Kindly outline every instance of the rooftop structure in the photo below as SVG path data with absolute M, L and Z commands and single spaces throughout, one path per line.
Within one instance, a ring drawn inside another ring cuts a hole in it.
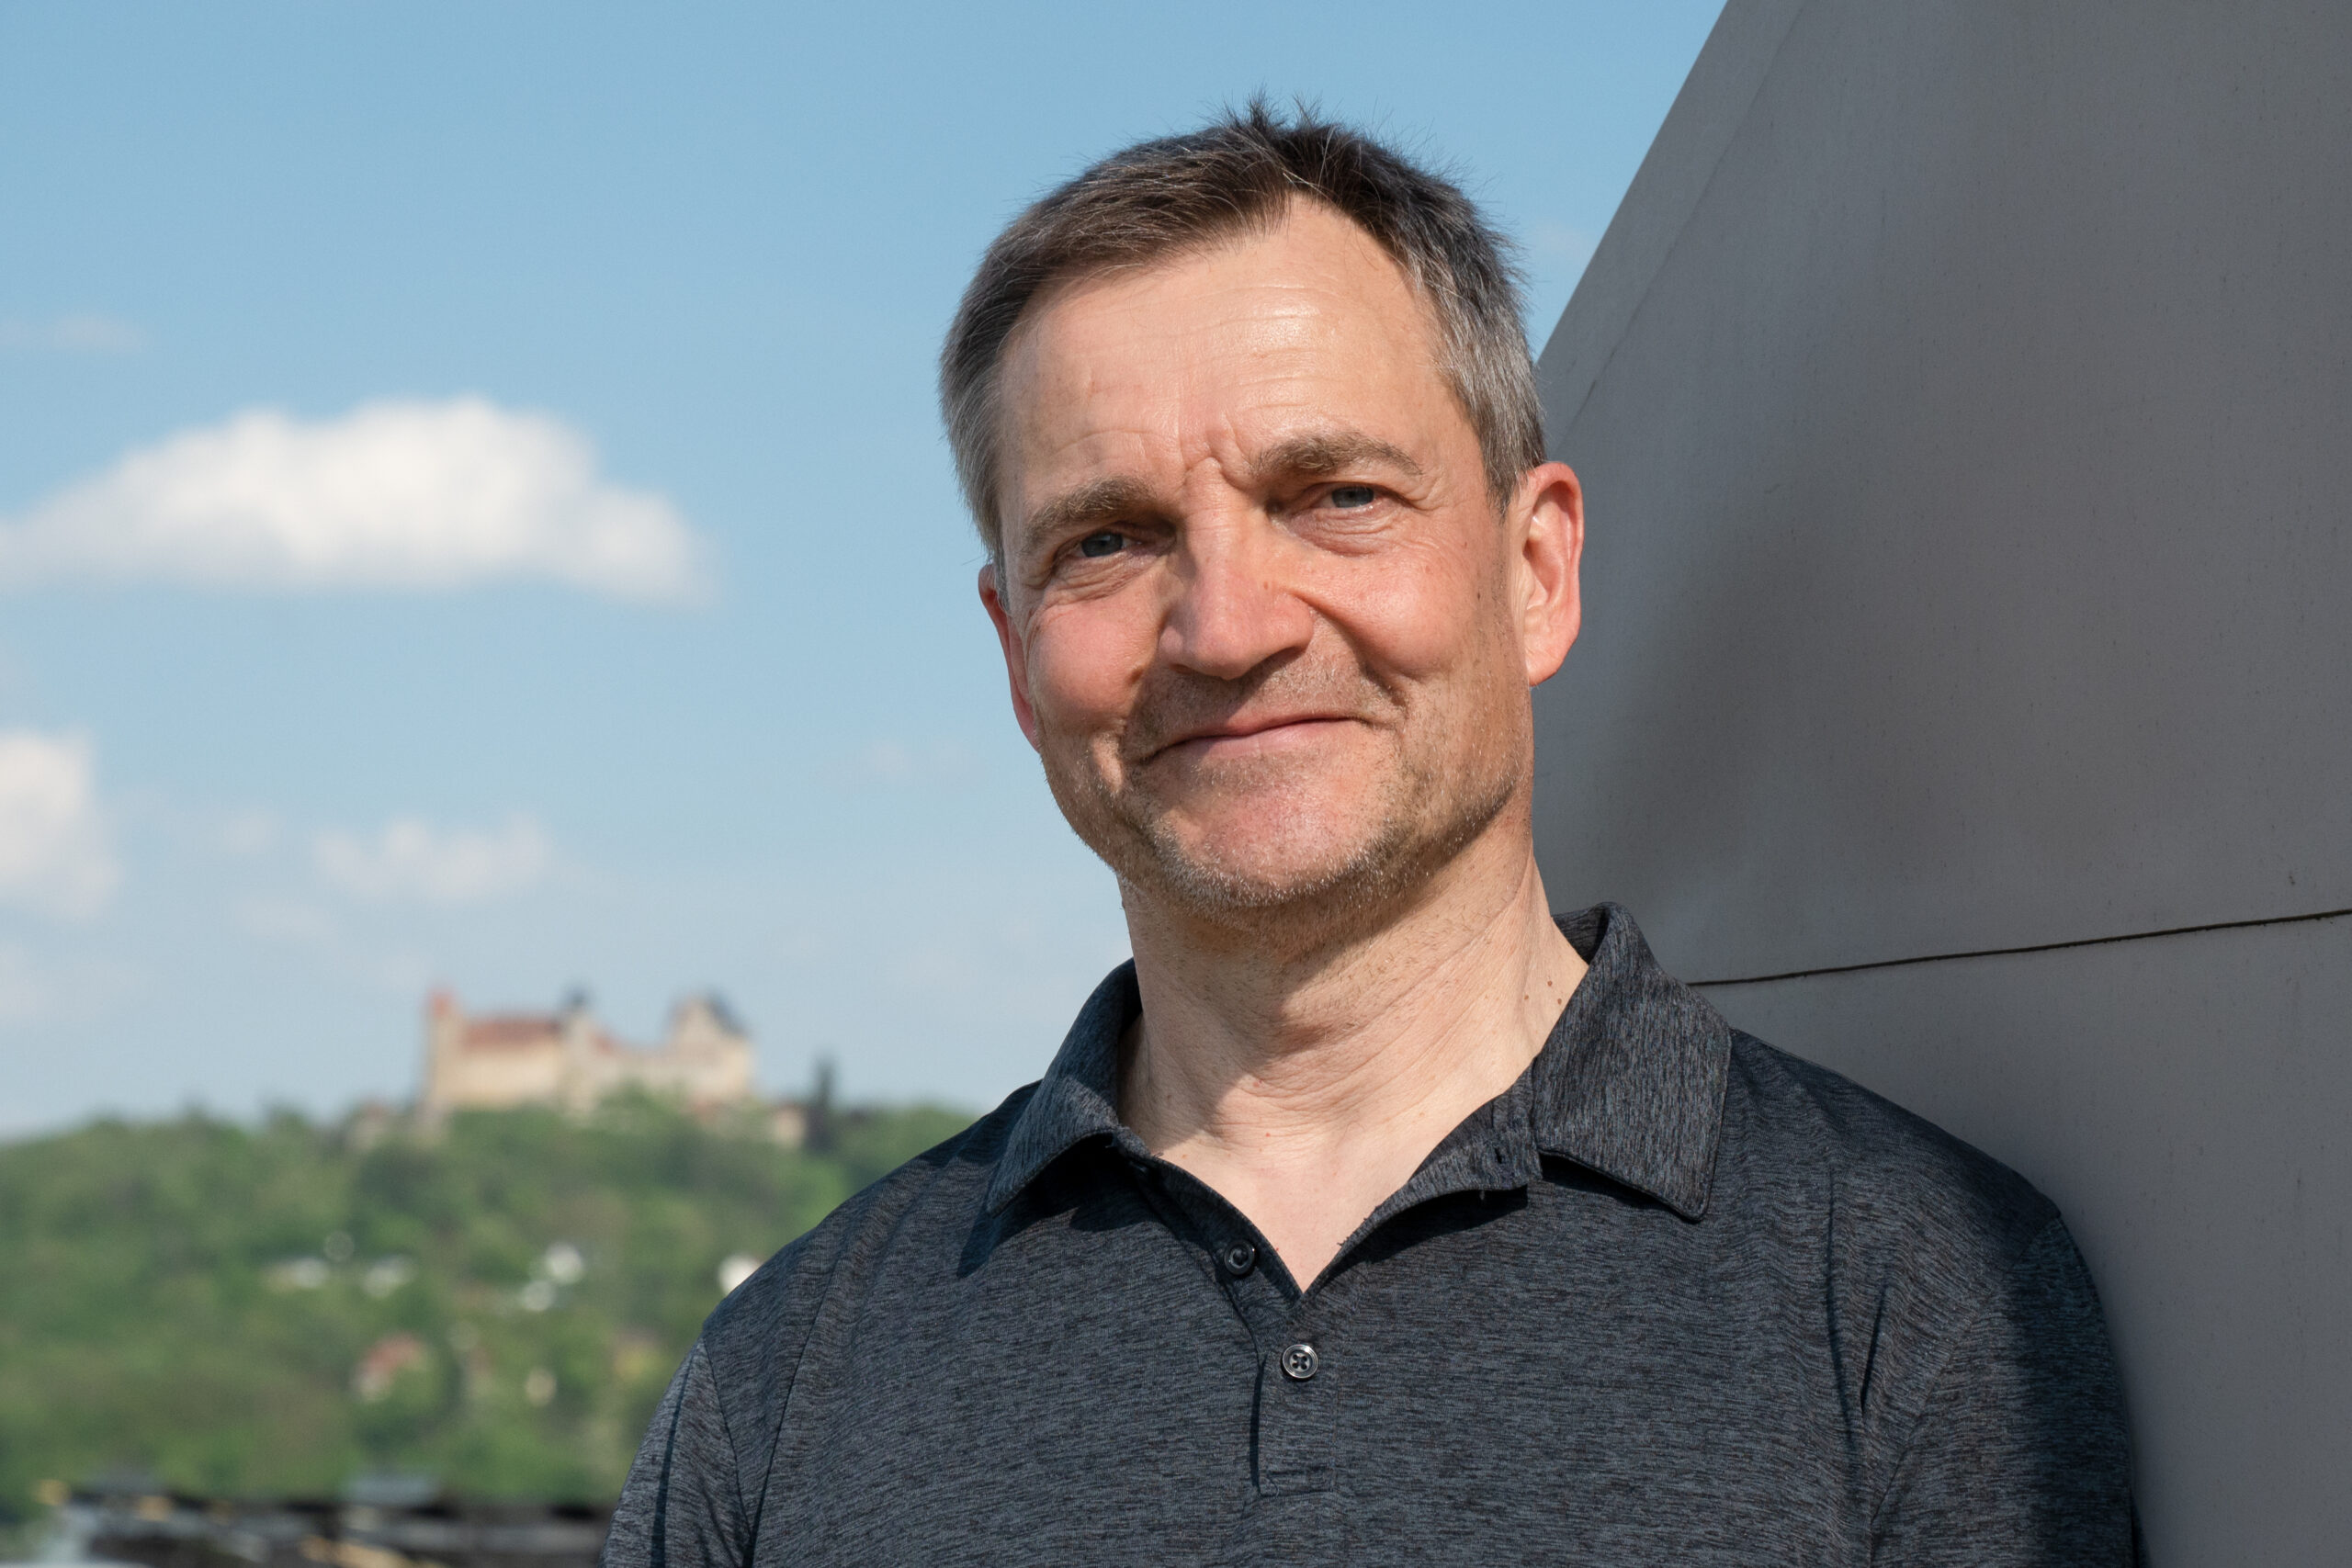
M 223 1563 L 265 1568 L 593 1568 L 605 1534 L 611 1509 L 602 1505 L 501 1503 L 449 1498 L 431 1477 L 362 1478 L 340 1498 L 261 1503 L 187 1496 L 153 1490 L 135 1494 L 105 1487 L 74 1492 L 55 1511 L 51 1540 L 33 1561 L 57 1568 L 220 1568 Z

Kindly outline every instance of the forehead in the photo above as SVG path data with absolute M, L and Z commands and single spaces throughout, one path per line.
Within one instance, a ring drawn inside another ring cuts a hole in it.
M 1065 283 L 1039 298 L 1008 343 L 1000 382 L 1004 514 L 1012 526 L 1050 493 L 1114 472 L 1167 479 L 1209 457 L 1229 463 L 1301 429 L 1345 427 L 1412 449 L 1467 427 L 1442 377 L 1437 333 L 1427 304 L 1393 259 L 1357 225 L 1320 204 L 1301 203 L 1279 225 L 1143 267 Z

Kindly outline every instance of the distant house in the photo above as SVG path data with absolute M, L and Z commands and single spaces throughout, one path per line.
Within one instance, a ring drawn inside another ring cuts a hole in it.
M 579 998 L 552 1013 L 468 1014 L 453 993 L 439 991 L 427 1002 L 424 1076 L 420 1109 L 430 1121 L 458 1110 L 548 1106 L 582 1112 L 617 1090 L 635 1088 L 674 1098 L 698 1111 L 750 1103 L 755 1099 L 753 1046 L 721 998 L 708 994 L 689 998 L 673 1010 L 664 1042 L 650 1050 L 630 1046 L 607 1032 Z

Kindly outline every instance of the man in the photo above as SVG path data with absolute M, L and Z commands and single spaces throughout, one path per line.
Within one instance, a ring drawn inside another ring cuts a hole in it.
M 1514 285 L 1496 242 L 1458 191 L 1342 128 L 1257 110 L 1102 162 L 1021 216 L 983 260 L 943 354 L 943 398 L 961 474 L 989 556 L 978 589 L 1004 651 L 1014 711 L 1070 824 L 1117 874 L 1135 955 L 1091 998 L 1041 1084 L 868 1190 L 781 1253 L 715 1312 L 656 1418 L 612 1529 L 611 1568 L 921 1562 L 2092 1563 L 2132 1559 L 2129 1467 L 2111 1361 L 2092 1287 L 2054 1210 L 2015 1175 L 1853 1086 L 1738 1033 L 1656 965 L 1623 909 L 1551 918 L 1532 848 L 1532 687 L 1557 670 L 1577 632 L 1581 498 L 1572 471 L 1544 458 Z

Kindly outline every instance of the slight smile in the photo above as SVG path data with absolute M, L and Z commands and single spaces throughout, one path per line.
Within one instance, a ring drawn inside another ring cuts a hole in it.
M 1182 737 L 1156 750 L 1146 761 L 1155 761 L 1173 755 L 1192 760 L 1204 760 L 1263 756 L 1314 743 L 1340 728 L 1360 722 L 1350 716 L 1306 715 L 1271 718 L 1238 720 Z

